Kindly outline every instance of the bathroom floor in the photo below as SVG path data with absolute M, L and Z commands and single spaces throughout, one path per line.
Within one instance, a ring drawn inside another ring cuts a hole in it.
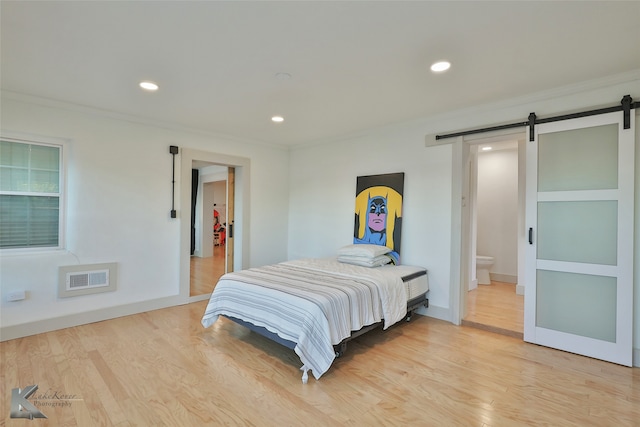
M 490 285 L 478 285 L 477 289 L 467 292 L 467 314 L 461 324 L 521 338 L 522 338 L 524 325 L 524 296 L 516 294 L 516 284 L 492 281 Z

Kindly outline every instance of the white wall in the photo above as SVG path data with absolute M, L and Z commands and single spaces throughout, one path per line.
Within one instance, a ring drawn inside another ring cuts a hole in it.
M 477 207 L 477 255 L 494 256 L 494 265 L 490 272 L 514 277 L 518 275 L 517 267 L 518 199 L 518 148 L 478 152 Z
M 431 302 L 434 312 L 441 308 L 448 309 L 451 221 L 451 146 L 447 145 L 425 149 L 424 142 L 424 130 L 407 128 L 388 132 L 378 132 L 328 145 L 321 145 L 296 149 L 291 153 L 291 163 L 289 229 L 289 258 L 334 256 L 338 248 L 353 242 L 356 182 L 357 176 L 401 172 L 405 172 L 401 253 L 401 263 L 424 266 L 428 269 L 431 289 Z
M 213 183 L 202 183 L 200 186 L 202 194 L 202 202 L 200 206 L 195 207 L 201 211 L 202 222 L 201 227 L 196 226 L 196 236 L 200 238 L 197 239 L 195 252 L 194 254 L 200 257 L 209 257 L 213 256 L 213 218 L 214 190 Z M 198 223 L 196 217 L 196 225 Z
M 227 219 L 226 218 L 226 208 L 227 210 L 226 195 L 227 190 L 226 179 L 221 181 L 216 181 L 209 185 L 212 185 L 214 189 L 213 198 L 213 208 L 218 211 L 219 215 L 219 222 L 222 226 L 226 226 Z
M 170 219 L 172 156 L 168 153 L 170 145 L 249 158 L 251 162 L 250 229 L 259 231 L 259 237 L 250 239 L 250 265 L 259 265 L 286 260 L 286 244 L 289 154 L 284 149 L 134 122 L 126 118 L 31 98 L 2 94 L 2 131 L 68 139 L 67 187 L 66 250 L 20 254 L 0 253 L 0 318 L 3 340 L 18 334 L 39 332 L 43 329 L 72 325 L 77 320 L 90 321 L 188 301 L 188 295 L 180 295 L 180 225 L 183 215 L 180 205 L 180 155 L 176 156 L 176 204 L 178 219 Z M 118 262 L 118 288 L 115 292 L 61 299 L 57 298 L 58 266 L 103 262 Z M 20 289 L 27 291 L 28 299 L 17 302 L 6 302 L 6 293 Z

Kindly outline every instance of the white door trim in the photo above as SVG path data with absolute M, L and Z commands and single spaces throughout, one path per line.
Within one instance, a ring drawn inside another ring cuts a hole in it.
M 191 206 L 191 173 L 193 161 L 197 160 L 227 166 L 232 166 L 236 168 L 236 182 L 235 195 L 236 203 L 234 237 L 235 241 L 234 252 L 234 269 L 238 270 L 248 268 L 250 264 L 250 246 L 249 242 L 250 212 L 250 159 L 246 158 L 186 148 L 180 148 L 180 207 L 177 215 L 180 221 L 180 286 L 179 290 L 180 296 L 192 302 L 208 298 L 208 294 L 190 297 L 190 248 Z
M 452 323 L 459 325 L 466 314 L 466 300 L 469 284 L 467 280 L 471 275 L 471 269 L 475 269 L 475 259 L 471 256 L 475 251 L 475 243 L 469 234 L 472 230 L 471 221 L 471 212 L 462 205 L 470 201 L 469 179 L 471 175 L 470 146 L 475 145 L 513 141 L 518 141 L 519 154 L 526 136 L 524 129 L 520 130 L 509 129 L 500 131 L 488 132 L 481 135 L 474 134 L 456 138 L 452 145 L 452 230 L 451 253 L 451 277 L 450 298 Z M 524 240 L 519 237 L 518 249 L 519 255 L 518 270 L 524 262 Z M 518 288 L 524 289 L 524 274 L 518 272 L 519 279 Z M 523 173 L 519 164 L 519 177 Z M 524 223 L 524 212 L 519 213 L 522 217 Z M 518 197 L 524 202 L 524 195 Z M 519 192 L 523 192 L 524 188 L 519 188 Z M 523 289 L 519 294 L 524 294 Z M 524 176 L 521 180 L 524 184 Z M 519 204 L 519 208 L 524 208 Z

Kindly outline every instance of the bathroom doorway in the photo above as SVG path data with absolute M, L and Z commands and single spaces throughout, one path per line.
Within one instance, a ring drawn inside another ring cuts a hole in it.
M 524 313 L 524 287 L 519 281 L 519 243 L 524 217 L 524 171 L 521 167 L 520 156 L 525 154 L 519 151 L 520 143 L 515 139 L 478 141 L 469 146 L 469 194 L 469 217 L 468 236 L 470 260 L 468 284 L 466 291 L 466 312 L 462 322 L 463 324 L 522 338 Z M 485 262 L 476 262 L 476 256 L 488 257 Z M 484 269 L 484 273 L 477 268 Z M 482 277 L 489 277 L 489 281 Z

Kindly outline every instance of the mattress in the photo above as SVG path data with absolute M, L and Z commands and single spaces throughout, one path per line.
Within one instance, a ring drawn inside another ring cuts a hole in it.
M 400 265 L 398 266 L 385 266 L 379 268 L 388 269 L 386 268 L 393 269 L 400 274 L 406 290 L 407 302 L 426 293 L 429 289 L 427 270 L 422 267 L 406 265 Z

